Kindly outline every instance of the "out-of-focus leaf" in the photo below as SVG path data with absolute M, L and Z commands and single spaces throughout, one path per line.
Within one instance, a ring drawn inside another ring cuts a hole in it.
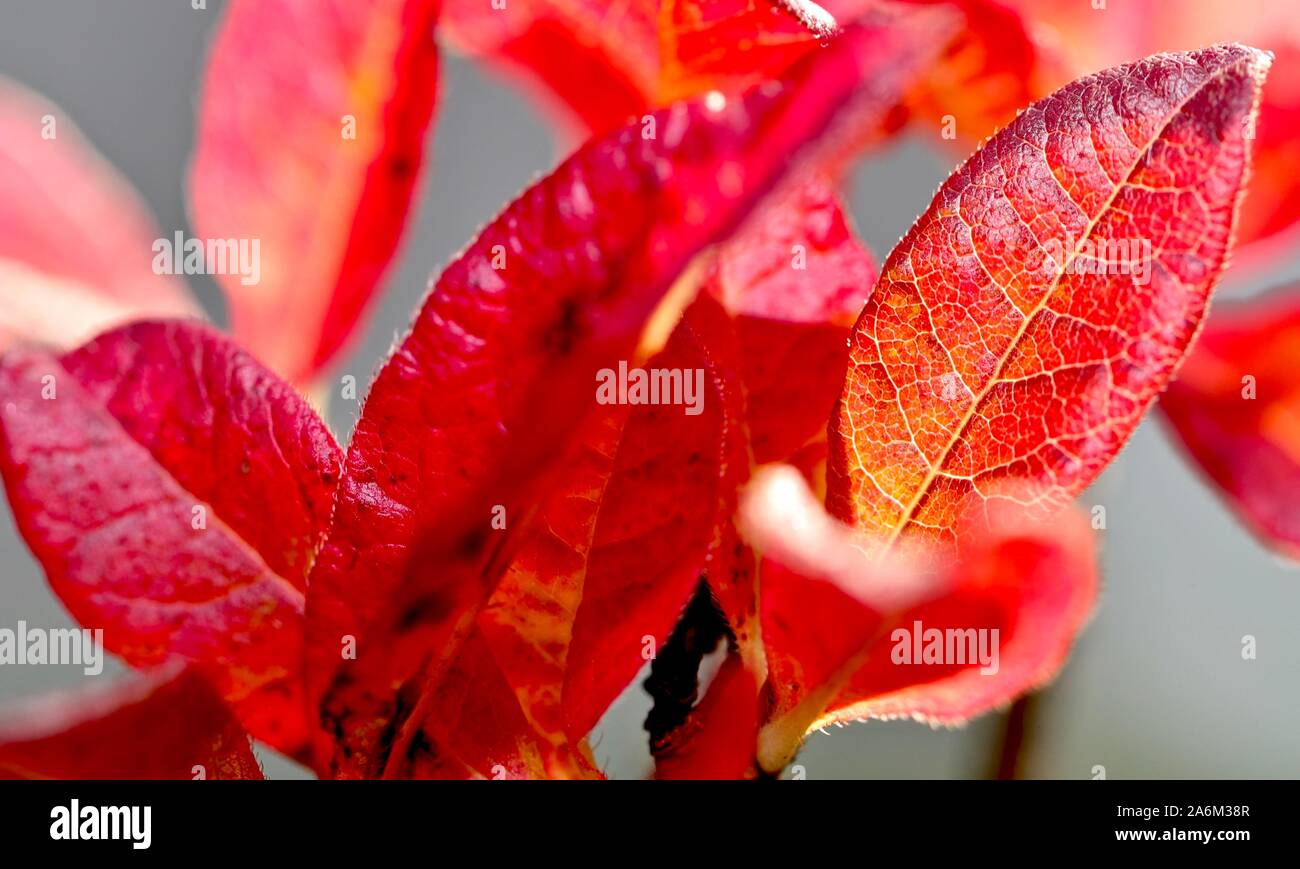
M 1214 43 L 1236 40 L 1275 52 L 1279 70 L 1293 69 L 1300 60 L 1300 20 L 1286 4 L 1251 4 L 1247 10 L 1236 0 L 1184 0 L 1175 11 L 1159 0 L 1123 0 L 1100 10 L 1072 0 L 1002 0 L 1023 11 L 1039 44 L 1039 74 L 1035 79 L 1043 94 L 1078 76 L 1158 52 L 1187 51 Z M 1240 118 L 1254 142 L 1254 177 L 1239 218 L 1237 241 L 1244 257 L 1253 267 L 1294 250 L 1300 210 L 1300 178 L 1294 170 L 1300 163 L 1300 83 L 1295 75 L 1273 75 L 1262 89 L 1258 117 Z M 1268 246 L 1251 244 L 1265 239 L 1274 242 Z
M 417 180 L 437 87 L 437 56 L 433 33 L 439 0 L 231 0 L 210 55 L 198 116 L 198 143 L 189 183 L 195 227 L 204 239 L 231 239 L 258 244 L 256 274 L 229 269 L 218 277 L 230 301 L 233 332 L 244 345 L 289 380 L 306 383 L 344 347 L 398 247 Z
M 748 539 L 766 554 L 761 573 L 764 635 L 768 645 L 772 709 L 759 741 L 759 764 L 769 772 L 778 772 L 789 760 L 807 731 L 831 723 L 863 719 L 909 717 L 937 724 L 958 724 L 1044 684 L 1059 670 L 1095 602 L 1098 585 L 1090 530 L 1082 517 L 1068 512 L 1043 525 L 1031 525 L 1009 510 L 978 534 L 962 559 L 937 572 L 900 557 L 871 558 L 858 547 L 856 534 L 827 516 L 794 470 L 780 467 L 755 480 L 741 507 Z
M 97 333 L 134 318 L 164 316 L 195 316 L 199 312 L 183 283 L 170 275 L 153 273 L 154 243 L 161 236 L 139 195 L 87 143 L 72 122 L 48 101 L 0 78 L 0 349 L 18 339 L 67 350 Z
M 502 10 L 478 0 L 446 0 L 446 33 L 464 51 L 498 59 L 514 72 L 536 83 L 571 112 L 579 124 L 597 132 L 621 125 L 634 115 L 715 89 L 739 90 L 780 74 L 834 31 L 834 21 L 820 8 L 800 0 L 779 3 L 772 0 L 635 0 L 613 4 L 596 0 L 534 0 L 506 5 Z
M 1300 558 L 1300 295 L 1293 286 L 1266 299 L 1216 308 L 1197 344 L 1159 403 L 1167 422 L 1195 461 L 1220 490 L 1232 508 L 1263 541 L 1291 558 Z
M 742 355 L 742 376 L 747 396 L 747 419 L 755 462 L 787 460 L 812 438 L 820 438 L 842 385 L 851 324 L 871 294 L 877 268 L 869 252 L 859 240 L 830 182 L 816 175 L 764 209 L 719 250 L 705 287 L 732 311 Z

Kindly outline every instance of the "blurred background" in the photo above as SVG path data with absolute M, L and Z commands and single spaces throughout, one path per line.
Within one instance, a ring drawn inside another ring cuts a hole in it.
M 1024 728 L 1020 776 L 1060 778 L 1107 778 L 1298 777 L 1300 768 L 1300 571 L 1276 559 L 1244 532 L 1187 464 L 1153 417 L 1144 423 L 1127 449 L 1079 503 L 1106 506 L 1107 527 L 1100 534 L 1104 588 L 1098 609 L 1059 679 L 1030 705 Z M 205 50 L 223 9 L 220 0 L 194 11 L 189 0 L 8 0 L 0 5 L 0 72 L 61 106 L 92 143 L 142 192 L 164 234 L 193 233 L 186 214 L 183 184 L 193 146 L 195 96 Z M 336 371 L 366 383 L 422 298 L 428 280 L 518 191 L 563 156 L 544 119 L 517 91 L 455 56 L 445 58 L 442 97 L 415 219 L 363 337 Z M 914 722 L 867 722 L 813 736 L 798 761 L 806 778 L 979 778 L 996 770 L 1006 716 L 988 715 L 959 730 L 935 730 Z M 964 154 L 945 149 L 937 131 L 916 131 L 863 163 L 855 175 L 851 209 L 863 239 L 882 260 Z M 0 626 L 73 627 L 0 503 Z M 597 758 L 615 775 L 634 775 L 648 759 L 640 724 L 649 703 L 638 687 L 627 691 L 594 738 Z M 19 698 L 85 681 L 80 667 L 0 667 L 0 706 Z M 191 285 L 216 323 L 225 324 L 224 306 L 210 277 L 192 276 Z M 335 401 L 329 421 L 343 443 L 355 422 L 357 404 Z M 269 777 L 303 777 L 305 770 L 262 751 Z M 1267 287 L 1234 282 L 1230 271 L 1224 291 L 1247 295 Z M 1242 660 L 1242 640 L 1248 634 L 1257 640 L 1257 659 Z M 1270 278 L 1269 286 L 1300 275 L 1295 264 Z M 111 678 L 123 669 L 113 661 L 99 678 Z

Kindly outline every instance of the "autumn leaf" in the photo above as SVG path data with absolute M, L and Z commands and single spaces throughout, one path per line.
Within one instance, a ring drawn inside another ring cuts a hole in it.
M 1287 287 L 1258 300 L 1217 307 L 1191 354 L 1159 402 L 1167 423 L 1188 453 L 1228 501 L 1229 505 L 1262 540 L 1290 558 L 1300 558 L 1300 407 L 1300 306 L 1295 287 Z
M 0 349 L 17 340 L 68 350 L 99 332 L 140 316 L 195 316 L 200 312 L 182 283 L 170 275 L 153 273 L 153 242 L 161 236 L 139 195 L 91 147 L 71 121 L 49 101 L 0 78 Z
M 135 666 L 146 667 L 179 660 L 192 663 L 209 677 L 254 736 L 287 753 L 307 759 L 311 731 L 302 695 L 303 613 L 306 578 L 327 522 L 342 458 L 328 430 L 299 395 L 227 339 L 201 325 L 187 322 L 141 322 L 112 331 L 61 357 L 14 348 L 0 362 L 0 467 L 18 528 L 45 570 L 52 588 L 82 625 L 103 629 L 105 645 Z
M 263 777 L 247 737 L 212 687 L 196 672 L 174 666 L 134 676 L 104 689 L 49 696 L 26 701 L 0 719 L 0 779 L 146 780 L 151 779 L 259 779 Z
M 1096 599 L 1098 584 L 1090 530 L 1083 518 L 1070 512 L 1038 526 L 1027 522 L 1017 509 L 1004 509 L 978 534 L 962 559 L 937 572 L 900 554 L 872 558 L 859 547 L 856 533 L 826 515 L 798 473 L 789 468 L 771 468 L 750 485 L 741 507 L 746 538 L 766 555 L 761 571 L 764 633 L 768 648 L 773 703 L 757 744 L 760 767 L 775 774 L 787 764 L 807 732 L 828 724 L 872 718 L 911 718 L 937 724 L 959 724 L 1046 683 L 1059 670 Z M 932 656 L 926 650 L 938 635 L 946 649 L 961 641 L 960 654 Z
M 879 552 L 896 546 L 944 553 L 958 550 L 957 526 L 1012 484 L 1031 511 L 1041 513 L 1063 505 L 1086 486 L 1114 456 L 1173 372 L 1195 334 L 1229 249 L 1235 211 L 1248 170 L 1249 140 L 1243 135 L 1270 60 L 1262 51 L 1233 44 L 1180 55 L 1162 55 L 1087 77 L 1030 107 L 955 173 L 888 258 L 877 287 L 855 327 L 847 381 L 831 430 L 828 505 L 834 515 L 859 529 L 865 546 Z
M 218 276 L 230 302 L 233 333 L 251 351 L 292 382 L 307 383 L 343 349 L 398 248 L 418 177 L 437 86 L 437 56 L 433 35 L 439 0 L 324 0 L 232 0 L 208 61 L 198 117 L 198 143 L 189 181 L 195 228 L 202 237 L 258 242 L 257 275 L 233 270 Z
M 513 534 L 539 503 L 545 475 L 565 451 L 592 403 L 594 374 L 632 356 L 646 322 L 680 272 L 707 245 L 725 236 L 789 169 L 815 157 L 804 145 L 826 131 L 836 111 L 853 100 L 864 74 L 893 60 L 883 30 L 853 30 L 799 67 L 783 85 L 766 85 L 735 101 L 682 103 L 588 145 L 514 203 L 442 274 L 408 335 L 376 379 L 351 443 L 333 526 L 312 579 L 310 678 L 319 697 L 334 683 L 325 717 L 341 732 L 356 765 L 374 763 L 399 690 L 431 647 L 450 654 L 512 558 Z M 356 636 L 360 653 L 335 676 L 343 636 Z M 505 535 L 492 525 L 492 516 L 506 517 Z M 874 81 L 861 94 L 861 100 L 876 100 Z M 371 644 L 386 653 L 366 655 Z

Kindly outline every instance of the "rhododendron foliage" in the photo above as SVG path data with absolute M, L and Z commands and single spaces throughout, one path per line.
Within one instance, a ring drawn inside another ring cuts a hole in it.
M 1295 507 L 1300 449 L 1294 299 L 1207 314 L 1239 231 L 1253 241 L 1281 233 L 1292 221 L 1276 186 L 1286 89 L 1264 87 L 1272 54 L 1212 34 L 1174 54 L 1158 35 L 1104 64 L 1042 35 L 1071 18 L 1055 4 L 756 0 L 538 0 L 534 2 L 233 0 L 207 58 L 189 186 L 196 227 L 205 237 L 259 240 L 260 276 L 223 274 L 231 334 L 199 320 L 179 278 L 147 267 L 154 228 L 133 195 L 66 125 L 54 148 L 31 139 L 29 119 L 48 105 L 11 85 L 0 90 L 0 260 L 0 470 L 17 527 L 69 613 L 137 672 L 106 689 L 37 699 L 0 713 L 2 777 L 261 778 L 250 739 L 334 778 L 603 778 L 592 736 L 630 686 L 644 684 L 653 701 L 643 734 L 658 779 L 780 776 L 811 731 L 830 723 L 901 717 L 957 725 L 1041 688 L 1058 674 L 1099 600 L 1093 531 L 1069 504 L 1112 461 L 1162 392 L 1167 421 L 1249 525 L 1291 557 L 1300 549 Z M 441 272 L 373 380 L 344 449 L 306 397 L 354 336 L 403 239 L 435 110 L 441 40 L 527 81 L 582 140 L 558 166 L 509 202 Z M 847 169 L 907 124 L 940 126 L 973 150 L 878 267 L 841 199 Z M 101 241 L 62 258 L 56 239 L 85 230 Z M 1267 189 L 1246 199 L 1256 150 Z M 48 207 L 75 194 L 78 209 Z

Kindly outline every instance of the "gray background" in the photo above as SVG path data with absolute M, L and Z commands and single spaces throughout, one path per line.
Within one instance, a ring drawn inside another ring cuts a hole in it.
M 1108 529 L 1101 535 L 1105 589 L 1095 616 L 1058 681 L 1040 697 L 1026 743 L 1024 775 L 1086 779 L 1101 764 L 1109 777 L 1300 777 L 1300 572 L 1274 558 L 1245 534 L 1179 456 L 1156 422 L 1150 420 L 1081 503 L 1107 505 Z M 223 3 L 210 0 L 207 11 L 191 10 L 189 0 L 4 0 L 0 5 L 0 71 L 56 102 L 143 194 L 164 233 L 189 231 L 182 180 L 193 144 L 194 96 L 205 48 Z M 560 156 L 543 118 L 514 91 L 457 58 L 446 62 L 443 96 L 418 212 L 386 290 L 356 351 L 338 369 L 365 383 L 423 294 L 427 279 L 515 193 Z M 911 722 L 867 723 L 812 737 L 800 759 L 808 778 L 895 777 L 980 777 L 996 757 L 1002 717 L 991 714 L 960 730 L 938 731 Z M 855 177 L 852 206 L 861 234 L 880 259 L 896 242 L 961 155 L 937 151 L 937 135 L 907 138 L 865 164 Z M 66 627 L 72 624 L 0 508 L 0 626 Z M 633 691 L 601 727 L 598 758 L 620 757 L 613 771 L 629 775 L 641 763 L 640 699 Z M 16 698 L 85 681 L 77 667 L 5 667 L 0 670 L 0 706 Z M 209 278 L 191 282 L 219 323 L 225 316 Z M 355 418 L 355 405 L 336 404 L 330 422 L 344 439 Z M 302 771 L 264 751 L 269 775 L 292 776 Z M 1244 662 L 1239 651 L 1245 633 L 1258 638 L 1258 660 Z M 122 671 L 112 664 L 101 679 Z

